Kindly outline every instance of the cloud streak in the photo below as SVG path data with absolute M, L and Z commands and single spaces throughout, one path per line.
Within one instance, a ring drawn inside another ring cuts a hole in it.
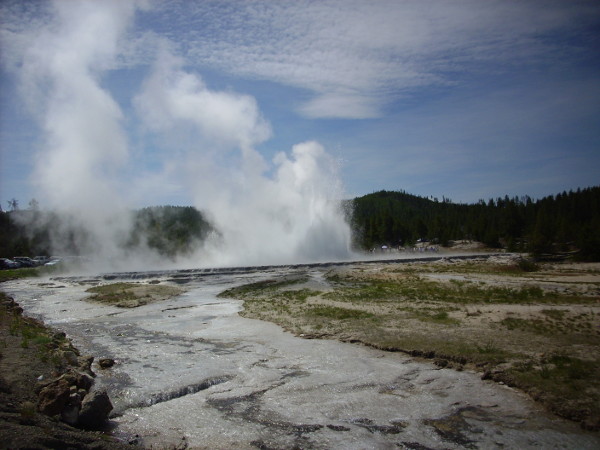
M 456 78 L 448 75 L 466 71 L 483 72 L 488 70 L 501 71 L 503 65 L 554 64 L 557 56 L 568 57 L 568 48 L 550 45 L 545 37 L 552 33 L 571 27 L 585 27 L 591 7 L 589 3 L 539 2 L 470 1 L 454 2 L 430 1 L 385 1 L 366 3 L 361 1 L 289 2 L 232 2 L 202 2 L 190 13 L 187 2 L 178 3 L 187 13 L 184 20 L 171 3 L 161 12 L 178 16 L 176 33 L 185 35 L 179 42 L 195 64 L 216 67 L 235 75 L 269 80 L 309 91 L 314 97 L 298 108 L 300 112 L 310 117 L 368 118 L 381 115 L 391 103 L 416 90 L 456 83 Z

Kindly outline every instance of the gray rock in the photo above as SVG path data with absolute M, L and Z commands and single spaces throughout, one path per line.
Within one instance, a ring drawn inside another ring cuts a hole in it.
M 70 385 L 75 386 L 79 389 L 84 389 L 87 391 L 91 388 L 94 382 L 93 378 L 89 375 L 85 373 L 80 372 L 74 369 L 70 369 L 62 375 L 59 379 L 65 379 Z
M 80 427 L 88 429 L 99 429 L 106 425 L 108 418 L 108 416 L 113 407 L 106 391 L 94 391 L 87 394 L 82 402 L 81 409 L 79 413 L 78 424 Z
M 52 416 L 60 414 L 68 403 L 70 396 L 70 385 L 68 381 L 62 378 L 52 382 L 40 390 L 38 398 L 38 410 L 42 413 L 46 415 Z
M 79 363 L 77 355 L 72 351 L 69 350 L 61 352 L 64 359 L 70 366 L 78 366 Z
M 95 376 L 91 368 L 91 366 L 94 360 L 94 356 L 90 355 L 83 355 L 85 356 L 80 356 L 78 359 L 78 366 L 81 371 L 86 373 L 93 377 Z

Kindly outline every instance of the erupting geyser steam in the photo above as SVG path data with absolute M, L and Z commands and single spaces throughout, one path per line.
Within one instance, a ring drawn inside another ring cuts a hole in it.
M 339 199 L 340 190 L 334 162 L 317 142 L 307 142 L 294 146 L 291 158 L 282 152 L 276 157 L 277 171 L 272 179 L 257 174 L 253 179 L 243 178 L 225 186 L 227 201 L 218 201 L 210 204 L 209 209 L 213 214 L 214 220 L 223 237 L 208 243 L 213 256 L 222 264 L 232 264 L 240 260 L 247 264 L 306 262 L 328 259 L 346 259 L 349 255 L 350 229 L 346 223 Z M 249 182 L 246 187 L 244 180 Z
M 197 208 L 207 215 L 217 231 L 197 247 L 197 251 L 179 264 L 189 266 L 292 263 L 345 258 L 350 255 L 350 232 L 341 206 L 342 192 L 335 162 L 318 142 L 306 142 L 294 146 L 290 154 L 280 152 L 270 164 L 256 148 L 271 137 L 271 125 L 263 118 L 253 97 L 229 91 L 210 90 L 199 75 L 184 70 L 185 61 L 170 50 L 170 43 L 162 38 L 153 40 L 154 63 L 132 100 L 133 109 L 117 104 L 103 80 L 111 71 L 126 66 L 131 43 L 126 31 L 135 14 L 135 2 L 53 2 L 46 26 L 31 32 L 24 41 L 30 42 L 19 68 L 24 94 L 46 136 L 36 159 L 35 179 L 42 204 L 85 231 L 85 251 L 104 263 L 103 269 L 147 268 L 166 263 L 149 249 L 125 250 L 121 244 L 131 228 L 131 211 L 140 198 L 158 205 L 171 194 L 184 192 Z M 154 170 L 138 170 L 137 162 L 152 158 Z M 131 145 L 134 135 L 142 142 Z

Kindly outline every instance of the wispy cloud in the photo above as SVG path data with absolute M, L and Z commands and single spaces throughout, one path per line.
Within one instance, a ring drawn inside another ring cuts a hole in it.
M 356 1 L 292 2 L 197 2 L 190 12 L 189 2 L 179 2 L 179 7 L 186 9 L 186 16 L 182 16 L 172 2 L 163 5 L 164 20 L 171 25 L 163 31 L 172 36 L 195 65 L 216 67 L 235 75 L 269 80 L 307 90 L 314 96 L 297 110 L 310 117 L 366 118 L 381 115 L 389 105 L 416 90 L 460 82 L 463 72 L 501 71 L 503 65 L 528 65 L 554 62 L 557 56 L 565 56 L 565 48 L 550 45 L 545 37 L 549 34 L 571 27 L 585 26 L 589 2 L 536 2 L 472 1 L 454 2 L 432 1 L 388 1 L 370 2 Z
M 152 75 L 145 81 L 142 91 L 135 99 L 135 103 L 142 119 L 153 131 L 164 131 L 171 128 L 179 121 L 187 122 L 199 128 L 201 135 L 222 145 L 227 145 L 233 148 L 251 148 L 269 138 L 271 134 L 270 124 L 262 117 L 254 97 L 233 92 L 209 90 L 199 75 L 187 72 L 182 69 L 184 62 L 181 58 L 175 56 L 163 46 L 160 51 L 153 67 Z

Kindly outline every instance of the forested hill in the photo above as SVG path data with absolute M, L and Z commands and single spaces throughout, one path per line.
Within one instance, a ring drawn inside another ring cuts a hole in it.
M 473 204 L 456 204 L 447 199 L 429 199 L 401 192 L 381 191 L 347 201 L 350 221 L 353 229 L 355 247 L 365 249 L 386 245 L 390 246 L 411 245 L 420 239 L 445 245 L 451 240 L 466 239 L 480 241 L 492 247 L 503 247 L 513 251 L 523 251 L 538 254 L 558 252 L 574 252 L 579 259 L 600 261 L 600 187 L 592 187 L 574 192 L 566 192 L 534 201 L 528 197 L 514 198 L 505 197 Z M 46 255 L 50 254 L 73 255 L 93 254 L 93 241 L 86 230 L 52 212 L 39 210 L 36 202 L 32 201 L 28 210 L 0 211 L 0 257 Z M 217 232 L 201 212 L 192 207 L 160 206 L 131 211 L 131 231 L 119 243 L 125 251 L 149 248 L 170 259 L 193 252 L 211 232 Z
M 487 201 L 480 200 L 477 204 L 456 204 L 445 198 L 441 200 L 424 198 L 402 192 L 381 191 L 353 199 L 352 225 L 355 231 L 355 242 L 359 247 L 368 248 L 382 244 L 395 246 L 411 244 L 420 239 L 435 241 L 445 245 L 449 240 L 468 239 L 480 241 L 490 246 L 541 253 L 579 250 L 579 258 L 600 260 L 600 187 L 591 187 L 547 197 L 534 201 L 528 197 L 505 197 Z
M 8 212 L 0 212 L 0 257 L 27 256 L 56 254 L 63 255 L 88 255 L 94 253 L 94 245 L 98 245 L 85 228 L 55 212 L 43 211 L 32 208 L 25 210 L 16 210 Z M 169 206 L 154 206 L 132 211 L 130 219 L 132 226 L 129 234 L 124 236 L 119 244 L 124 250 L 133 251 L 142 248 L 149 248 L 166 257 L 173 259 L 177 256 L 191 254 L 199 243 L 203 241 L 213 229 L 201 212 L 193 207 Z

